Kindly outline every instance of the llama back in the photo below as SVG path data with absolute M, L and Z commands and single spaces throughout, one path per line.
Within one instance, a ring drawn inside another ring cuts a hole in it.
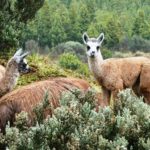
M 106 86 L 109 89 L 113 89 L 113 87 L 116 87 L 116 82 L 113 81 L 118 81 L 118 84 L 120 79 L 120 84 L 121 82 L 125 83 L 123 84 L 124 88 L 131 87 L 135 84 L 137 80 L 140 75 L 142 68 L 143 64 L 147 63 L 145 62 L 150 62 L 150 59 L 149 59 L 145 57 L 128 57 L 130 58 L 108 59 L 104 60 L 103 64 L 101 66 L 101 73 L 99 73 L 102 78 L 103 82 Z M 119 84 L 118 86 L 119 89 Z
M 131 87 L 135 84 L 137 80 L 140 75 L 142 68 L 143 64 L 149 61 L 150 63 L 150 59 L 149 59 L 145 57 L 129 57 L 131 58 L 126 58 L 122 59 L 121 67 L 122 71 L 121 70 L 122 76 L 122 77 L 124 84 L 125 88 L 127 87 Z
M 38 105 L 42 101 L 46 91 L 47 92 L 48 92 L 49 97 L 49 101 L 51 105 L 55 108 L 59 106 L 59 100 L 61 96 L 62 92 L 69 91 L 71 92 L 73 88 L 78 88 L 85 91 L 90 87 L 89 83 L 83 80 L 79 79 L 75 79 L 71 78 L 69 79 L 61 78 L 57 78 L 59 79 L 55 79 L 37 82 L 23 87 L 12 92 L 7 94 L 1 98 L 0 103 L 0 126 L 3 131 L 6 124 L 8 120 L 9 121 L 12 123 L 13 123 L 15 118 L 15 114 L 21 112 L 21 111 L 25 111 L 28 112 L 29 118 L 30 119 L 29 123 L 31 123 L 34 115 L 33 111 L 32 111 L 34 107 Z M 46 116 L 52 114 L 51 110 L 46 110 L 45 113 Z

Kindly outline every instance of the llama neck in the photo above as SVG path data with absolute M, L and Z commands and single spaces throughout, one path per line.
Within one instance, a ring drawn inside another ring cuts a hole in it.
M 19 75 L 19 73 L 17 64 L 12 64 L 10 61 L 7 65 L 4 77 L 1 79 L 0 84 L 0 96 L 2 96 L 13 89 L 15 86 L 17 82 Z
M 88 61 L 89 67 L 91 71 L 94 75 L 96 78 L 100 75 L 101 71 L 101 65 L 103 64 L 103 60 L 104 61 L 102 56 L 100 52 L 98 56 L 93 58 L 89 57 L 88 56 Z

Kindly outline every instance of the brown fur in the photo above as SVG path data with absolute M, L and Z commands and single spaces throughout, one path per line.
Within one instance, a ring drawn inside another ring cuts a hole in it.
M 94 61 L 93 65 L 91 61 L 91 69 L 95 77 L 99 83 L 101 86 L 102 84 L 103 92 L 107 93 L 103 97 L 110 98 L 108 95 L 108 92 L 105 92 L 106 90 L 111 91 L 115 98 L 119 90 L 121 90 L 125 88 L 131 88 L 136 84 L 137 80 L 140 75 L 142 68 L 143 64 L 150 61 L 148 58 L 142 57 L 133 57 L 129 58 L 123 58 L 117 59 L 115 58 L 103 60 L 100 62 L 93 60 Z
M 21 112 L 21 111 L 25 111 L 28 112 L 30 120 L 32 120 L 34 114 L 32 110 L 33 110 L 34 107 L 41 102 L 46 91 L 48 90 L 49 98 L 50 102 L 52 103 L 54 108 L 58 107 L 59 105 L 59 101 L 58 101 L 63 91 L 70 91 L 74 88 L 78 88 L 85 91 L 90 87 L 89 83 L 84 80 L 80 79 L 70 78 L 54 78 L 56 79 L 52 79 L 44 81 L 37 82 L 23 87 L 7 94 L 0 99 L 0 128 L 4 131 L 5 126 L 8 121 L 9 121 L 12 123 L 14 122 L 15 118 L 15 114 Z M 101 102 L 101 98 L 100 100 L 99 98 L 98 105 L 106 106 L 109 103 L 105 102 Z M 46 112 L 49 114 L 51 114 L 51 112 Z M 98 97 L 100 96 L 102 95 L 98 95 Z
M 145 63 L 142 68 L 140 79 L 140 91 L 144 97 L 145 102 L 149 104 L 150 104 L 150 63 Z

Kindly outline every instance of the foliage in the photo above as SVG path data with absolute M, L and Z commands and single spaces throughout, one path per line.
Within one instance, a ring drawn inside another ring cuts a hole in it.
M 70 69 L 74 71 L 76 71 L 76 73 L 79 73 L 81 77 L 90 77 L 90 72 L 87 64 L 80 61 L 79 59 L 75 54 L 71 53 L 65 53 L 61 55 L 59 61 L 60 66 L 64 68 L 65 69 Z M 75 75 L 75 72 L 74 73 Z
M 1 0 L 0 7 L 0 42 L 1 40 L 0 47 L 1 52 L 4 56 L 6 50 L 8 53 L 10 48 L 13 48 L 19 45 L 19 40 L 21 40 L 22 29 L 24 28 L 28 20 L 32 19 L 39 8 L 41 8 L 44 2 L 44 0 L 35 0 L 37 1 L 31 0 Z
M 54 1 L 50 1 L 46 0 L 42 10 L 41 9 L 38 13 L 38 16 L 36 16 L 35 21 L 32 22 L 27 25 L 27 27 L 24 32 L 24 41 L 31 39 L 38 40 L 39 44 L 42 46 L 43 46 L 47 45 L 51 47 L 68 39 L 66 33 L 68 33 L 69 23 L 68 24 L 69 20 L 68 13 L 67 9 L 62 2 L 58 0 Z
M 91 89 L 85 93 L 78 90 L 75 90 L 69 93 L 64 93 L 60 101 L 61 104 L 60 107 L 56 108 L 53 115 L 42 122 L 38 122 L 31 127 L 27 127 L 23 129 L 19 127 L 21 126 L 11 127 L 7 126 L 6 131 L 6 135 L 1 136 L 0 142 L 6 144 L 11 149 L 49 149 L 82 149 L 86 150 L 93 149 L 99 149 L 103 150 L 107 149 L 112 150 L 125 150 L 129 149 L 136 150 L 138 149 L 143 150 L 148 150 L 150 143 L 150 108 L 147 104 L 143 103 L 141 98 L 137 98 L 129 89 L 121 92 L 118 99 L 115 104 L 114 111 L 109 107 L 99 108 L 98 112 L 95 111 L 95 93 Z M 22 122 L 25 124 L 26 117 L 23 112 L 23 117 Z M 47 103 L 46 107 L 50 107 Z M 15 121 L 20 122 L 21 119 Z
M 65 69 L 61 67 L 60 66 L 57 60 L 53 60 L 49 55 L 47 56 L 45 56 L 33 53 L 30 57 L 29 55 L 27 59 L 30 67 L 30 73 L 21 75 L 19 78 L 17 85 L 17 89 L 18 87 L 19 86 L 26 85 L 33 82 L 42 80 L 47 79 L 51 77 L 65 77 L 70 76 L 74 77 L 83 78 L 89 80 L 90 74 L 87 64 L 85 64 L 79 61 L 77 57 L 77 59 L 80 65 L 80 67 L 76 70 Z M 6 64 L 7 63 L 2 61 L 2 63 Z M 0 60 L 1 62 L 1 58 Z
M 104 32 L 106 38 L 105 39 L 105 43 L 108 48 L 110 48 L 114 47 L 118 44 L 122 34 L 121 28 L 120 21 L 118 17 L 115 16 L 117 15 L 113 13 L 111 14 L 107 11 L 98 10 L 96 13 L 95 20 L 96 21 L 92 22 L 88 29 L 88 32 L 92 35 L 91 33 L 93 33 L 97 35 L 97 36 L 101 33 L 99 32 Z M 114 17 L 116 18 L 114 21 Z
M 126 45 L 125 49 L 129 50 L 134 49 L 149 51 L 150 29 L 150 17 L 149 0 L 121 0 L 123 1 L 115 0 L 99 0 L 101 1 L 93 0 L 50 0 L 35 0 L 2 0 L 0 6 L 0 35 L 1 33 L 0 40 L 1 41 L 0 48 L 2 53 L 1 56 L 6 52 L 13 51 L 17 46 L 22 45 L 29 40 L 35 40 L 39 45 L 43 51 L 47 51 L 47 50 L 57 46 L 59 44 L 68 41 L 82 42 L 82 37 L 83 32 L 88 31 L 89 35 L 94 37 L 98 36 L 103 31 L 105 35 L 104 46 L 107 49 L 111 49 L 122 50 L 124 47 Z M 134 44 L 135 37 L 138 37 L 140 40 L 140 45 Z M 37 14 L 36 13 L 40 7 L 42 7 Z M 127 46 L 128 44 L 132 46 Z M 125 42 L 126 44 L 122 44 Z
M 57 57 L 62 54 L 65 53 L 72 53 L 76 54 L 76 56 L 80 59 L 85 62 L 87 59 L 85 53 L 85 46 L 82 44 L 78 42 L 70 41 L 67 42 L 58 44 L 57 46 L 52 48 L 51 51 L 51 53 L 50 53 L 52 57 Z
M 30 83 L 34 81 L 38 81 L 49 78 L 50 77 L 59 77 L 57 76 L 62 77 L 67 76 L 66 71 L 65 73 L 63 69 L 62 69 L 55 63 L 50 60 L 49 57 L 44 56 L 36 54 L 32 54 L 32 55 L 28 57 L 28 63 L 30 67 L 30 73 L 22 75 L 19 79 L 18 84 L 18 86 L 25 85 Z
M 137 36 L 133 36 L 133 37 L 130 42 L 130 43 L 129 47 L 130 45 L 129 50 L 133 51 L 140 50 L 147 51 L 148 53 L 150 46 L 150 41 Z
M 123 1 L 115 0 L 105 0 L 107 1 L 101 0 L 99 1 L 95 0 L 91 1 L 91 0 L 59 0 L 46 0 L 44 5 L 37 15 L 34 21 L 28 24 L 25 30 L 24 35 L 24 41 L 31 39 L 37 40 L 42 47 L 49 46 L 50 48 L 54 47 L 59 44 L 68 41 L 83 42 L 81 37 L 84 32 L 88 31 L 88 35 L 96 37 L 101 33 L 99 32 L 104 32 L 105 36 L 104 45 L 106 49 L 115 49 L 119 50 L 124 48 L 121 43 L 125 36 L 129 40 L 135 39 L 133 37 L 137 36 L 143 39 L 141 42 L 144 46 L 146 40 L 150 40 L 150 17 L 149 0 L 121 0 Z M 138 51 L 139 50 L 147 50 L 147 47 L 139 47 Z M 135 47 L 128 47 L 136 49 L 136 44 Z
M 81 64 L 81 63 L 77 56 L 73 54 L 69 53 L 65 53 L 61 55 L 59 61 L 60 66 L 67 69 L 75 70 L 79 68 Z
M 140 36 L 136 35 L 135 34 L 132 38 L 124 37 L 123 40 L 122 38 L 118 47 L 120 50 L 129 50 L 134 52 L 138 50 L 141 50 L 145 52 L 149 52 L 150 45 L 150 41 L 145 39 Z
M 113 52 L 110 50 L 105 49 L 101 50 L 102 55 L 104 59 L 111 58 L 113 56 Z
M 142 37 L 146 39 L 149 39 L 150 41 L 150 36 L 149 38 L 150 32 L 150 25 L 146 19 L 145 16 L 144 11 L 140 10 L 138 13 L 138 14 L 133 25 L 133 33 L 131 34 L 136 35 L 140 35 Z
M 84 77 L 90 77 L 90 72 L 89 68 L 87 64 L 81 63 L 79 68 L 77 69 L 77 73 L 81 74 L 83 78 Z

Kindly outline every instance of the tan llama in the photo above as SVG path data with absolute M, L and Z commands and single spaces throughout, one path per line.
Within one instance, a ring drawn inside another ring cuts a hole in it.
M 150 60 L 148 58 L 144 57 L 138 57 L 120 58 L 116 58 L 106 59 L 104 60 L 101 53 L 100 47 L 104 39 L 104 35 L 105 34 L 101 33 L 98 38 L 89 38 L 87 34 L 85 32 L 83 35 L 83 40 L 86 46 L 87 46 L 87 50 L 86 52 L 87 54 L 89 67 L 93 74 L 95 78 L 102 87 L 103 93 L 103 99 L 110 99 L 110 92 L 114 98 L 115 97 L 116 97 L 119 90 L 121 90 L 125 88 L 131 88 L 135 85 L 137 80 L 140 76 L 142 65 L 145 63 L 150 62 Z
M 143 94 L 145 102 L 150 105 L 150 63 L 145 63 L 142 68 L 141 74 L 140 77 L 140 89 L 139 87 L 141 94 L 142 96 Z

